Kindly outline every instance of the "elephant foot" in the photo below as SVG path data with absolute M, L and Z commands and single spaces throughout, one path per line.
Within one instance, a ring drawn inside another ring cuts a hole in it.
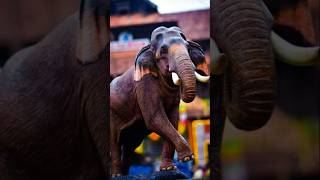
M 169 162 L 162 162 L 162 164 L 160 166 L 160 171 L 166 171 L 177 170 L 177 167 L 173 164 L 175 163 Z
M 115 166 L 117 167 L 112 168 L 111 172 L 111 176 L 114 177 L 118 177 L 122 175 L 122 172 L 119 165 Z
M 113 174 L 110 176 L 114 177 L 118 177 L 122 175 L 119 173 L 117 174 Z
M 184 156 L 183 158 L 179 158 L 179 162 L 186 162 L 190 161 L 194 159 L 194 155 L 192 154 L 193 155 Z
M 182 151 L 178 151 L 178 158 L 179 162 L 187 162 L 193 160 L 194 158 L 193 152 L 191 150 L 187 145 L 186 148 L 185 147 Z

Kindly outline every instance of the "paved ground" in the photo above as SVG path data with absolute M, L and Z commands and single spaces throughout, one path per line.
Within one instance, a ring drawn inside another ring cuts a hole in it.
M 132 175 L 124 176 L 113 178 L 110 179 L 113 180 L 175 180 L 184 179 L 188 179 L 186 175 L 179 171 L 163 171 L 159 172 L 156 172 L 152 174 L 146 175 Z

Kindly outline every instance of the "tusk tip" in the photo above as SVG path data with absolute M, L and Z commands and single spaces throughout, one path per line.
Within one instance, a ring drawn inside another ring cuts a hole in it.
M 204 83 L 208 83 L 210 79 L 210 76 L 204 76 L 200 74 L 197 72 L 195 72 L 196 79 L 200 82 Z

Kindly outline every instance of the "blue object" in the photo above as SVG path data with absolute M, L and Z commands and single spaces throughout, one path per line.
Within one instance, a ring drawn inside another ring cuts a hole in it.
M 192 167 L 193 161 L 191 161 L 180 163 L 179 161 L 175 160 L 174 161 L 174 162 L 178 169 L 179 170 L 183 173 L 189 178 L 192 178 L 193 174 Z
M 144 165 L 132 165 L 131 167 L 130 165 L 129 171 L 129 175 L 136 175 L 141 174 L 139 175 L 149 174 L 153 172 L 153 168 L 152 166 Z

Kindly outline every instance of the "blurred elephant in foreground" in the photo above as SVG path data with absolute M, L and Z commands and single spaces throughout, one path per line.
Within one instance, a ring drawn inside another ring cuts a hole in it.
M 155 132 L 165 139 L 162 152 L 163 160 L 159 170 L 171 170 L 176 168 L 173 163 L 174 150 L 178 151 L 178 159 L 183 162 L 188 161 L 193 159 L 193 154 L 187 142 L 177 131 L 179 115 L 178 109 L 181 95 L 182 100 L 186 102 L 191 102 L 195 98 L 196 86 L 196 79 L 202 82 L 208 82 L 209 78 L 203 73 L 208 71 L 202 68 L 207 66 L 206 65 L 203 51 L 199 45 L 193 42 L 187 40 L 180 28 L 176 27 L 167 28 L 165 27 L 159 27 L 152 32 L 150 45 L 143 48 L 139 53 L 135 61 L 135 65 L 122 75 L 114 79 L 110 85 L 110 107 L 111 145 L 112 175 L 117 176 L 127 173 L 129 166 L 130 157 L 136 148 L 149 133 Z
M 213 57 L 212 68 L 211 72 L 216 75 L 224 73 L 224 98 L 226 114 L 232 123 L 238 128 L 246 130 L 254 130 L 259 128 L 266 124 L 270 117 L 274 107 L 276 94 L 276 81 L 274 55 L 279 59 L 291 64 L 298 65 L 309 65 L 319 61 L 319 47 L 299 47 L 289 43 L 272 31 L 273 19 L 272 15 L 262 0 L 213 0 L 211 6 L 213 9 L 211 13 L 212 22 L 211 29 Z
M 107 0 L 81 0 L 80 11 L 68 18 L 41 41 L 35 45 L 22 50 L 11 57 L 0 72 L 0 179 L 107 179 L 109 171 L 109 128 L 107 110 L 108 99 L 107 92 L 107 80 L 108 75 L 106 58 L 108 51 L 107 47 L 108 41 L 107 22 Z

